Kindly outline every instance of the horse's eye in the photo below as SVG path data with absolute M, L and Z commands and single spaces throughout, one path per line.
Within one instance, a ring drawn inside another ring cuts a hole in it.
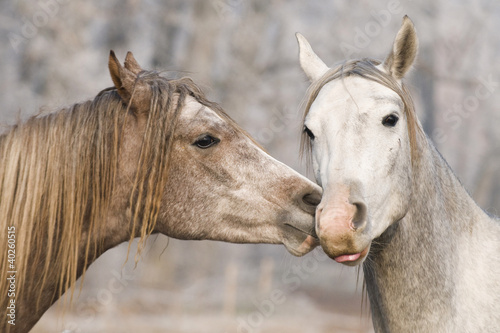
M 193 144 L 202 149 L 206 149 L 218 143 L 219 143 L 220 140 L 209 135 L 205 135 L 199 139 Z
M 394 127 L 397 123 L 399 119 L 399 117 L 395 115 L 389 115 L 383 118 L 385 119 L 382 120 L 382 124 L 387 127 Z
M 303 130 L 307 135 L 310 139 L 310 140 L 314 140 L 315 138 L 315 137 L 311 130 L 306 126 L 304 126 L 304 130 Z

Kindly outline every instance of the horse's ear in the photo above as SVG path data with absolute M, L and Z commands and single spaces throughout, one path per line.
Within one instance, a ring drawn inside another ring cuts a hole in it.
M 311 82 L 315 81 L 325 74 L 329 69 L 327 65 L 317 56 L 304 36 L 299 33 L 296 33 L 296 37 L 299 45 L 299 59 L 301 67 Z
M 137 74 L 142 70 L 130 52 L 127 55 L 127 59 L 125 63 L 125 67 L 122 66 L 115 55 L 114 51 L 110 51 L 109 61 L 108 65 L 111 77 L 118 93 L 125 103 L 131 102 L 131 105 L 135 111 L 140 112 L 148 111 L 149 109 L 151 93 L 147 84 L 141 80 L 137 80 Z
M 418 40 L 416 31 L 413 23 L 406 14 L 403 19 L 403 22 L 401 27 L 395 38 L 392 50 L 384 61 L 384 67 L 386 71 L 396 79 L 398 80 L 402 79 L 411 67 L 416 57 L 418 49 Z
M 113 50 L 111 50 L 110 53 L 109 57 L 108 66 L 112 80 L 116 88 L 119 89 L 122 87 L 121 76 L 121 65 L 116 57 L 116 56 Z
M 124 65 L 126 69 L 130 70 L 130 71 L 136 75 L 138 75 L 142 70 L 142 69 L 134 57 L 132 53 L 133 52 L 128 51 L 126 56 Z
M 122 66 L 114 53 L 111 49 L 110 53 L 108 65 L 111 77 L 116 88 L 119 94 L 125 102 L 129 102 L 131 97 L 134 86 L 136 75 Z

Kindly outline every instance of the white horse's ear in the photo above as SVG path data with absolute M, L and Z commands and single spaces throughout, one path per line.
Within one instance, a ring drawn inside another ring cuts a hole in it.
M 301 67 L 311 82 L 313 82 L 317 80 L 329 70 L 328 66 L 317 56 L 304 36 L 299 33 L 296 33 L 296 37 L 299 45 L 299 59 Z
M 395 38 L 392 50 L 391 51 L 385 60 L 383 65 L 386 71 L 396 79 L 398 80 L 402 79 L 411 67 L 416 57 L 418 49 L 418 40 L 416 31 L 412 21 L 405 14 L 402 25 Z

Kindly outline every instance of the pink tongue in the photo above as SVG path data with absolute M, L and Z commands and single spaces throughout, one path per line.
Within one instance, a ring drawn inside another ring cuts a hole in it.
M 361 253 L 356 253 L 358 254 L 352 254 L 339 256 L 334 258 L 335 261 L 339 263 L 350 261 L 354 261 L 358 259 L 360 257 Z

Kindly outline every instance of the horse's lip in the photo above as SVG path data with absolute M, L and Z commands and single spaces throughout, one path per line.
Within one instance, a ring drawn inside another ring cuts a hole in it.
M 334 258 L 333 258 L 336 262 L 343 263 L 352 263 L 356 262 L 361 259 L 365 259 L 364 258 L 368 253 L 370 246 L 367 246 L 365 249 L 358 253 L 346 254 L 338 256 Z
M 315 230 L 314 226 L 311 230 L 307 231 L 300 228 L 289 223 L 283 223 L 286 225 L 303 233 L 307 235 L 311 236 L 316 239 L 319 239 L 315 231 Z

